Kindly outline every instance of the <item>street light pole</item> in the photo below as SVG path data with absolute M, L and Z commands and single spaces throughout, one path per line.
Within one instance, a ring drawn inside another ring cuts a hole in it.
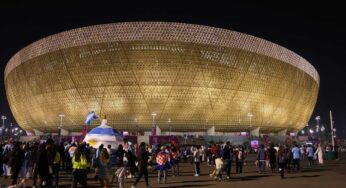
M 319 132 L 319 126 L 320 116 L 316 116 L 316 118 L 315 118 L 317 122 L 316 128 L 316 132 Z
M 169 136 L 171 136 L 171 130 L 172 132 L 171 128 L 171 126 L 170 122 L 171 124 L 171 119 L 169 117 L 168 121 L 169 125 Z
M 251 130 L 252 125 L 252 120 L 253 114 L 250 112 L 249 111 L 247 115 L 249 118 L 249 127 Z M 251 131 L 250 129 L 249 131 L 249 136 L 252 137 L 251 132 Z
M 320 120 L 320 116 L 316 116 L 315 118 L 317 122 L 316 128 L 315 133 L 316 131 L 316 136 L 319 140 L 322 145 L 322 136 L 320 130 L 320 122 L 319 124 Z
M 1 141 L 3 139 L 3 135 L 4 133 L 3 132 L 5 128 L 5 124 L 4 123 L 7 118 L 6 116 L 2 115 L 1 117 L 2 121 L 1 134 Z
M 58 137 L 59 140 L 58 141 L 59 146 L 61 142 L 61 133 L 62 129 L 61 131 L 63 124 L 62 125 L 63 119 L 65 115 L 62 113 L 59 114 L 60 120 L 60 124 L 59 128 Z
M 249 123 L 250 121 L 249 127 L 252 127 L 252 119 L 253 115 L 250 111 L 247 115 L 249 118 Z
M 334 144 L 335 146 L 334 139 L 334 131 L 333 124 L 332 113 L 330 109 L 330 119 L 331 129 L 332 143 L 332 150 L 334 153 L 335 149 Z
M 156 136 L 156 131 L 155 118 L 157 114 L 154 112 L 152 114 L 153 119 L 153 123 L 152 128 L 153 129 L 152 132 L 152 136 Z

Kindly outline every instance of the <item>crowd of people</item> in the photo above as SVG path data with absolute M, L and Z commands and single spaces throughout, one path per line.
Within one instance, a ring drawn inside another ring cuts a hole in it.
M 149 187 L 148 174 L 148 169 L 157 171 L 157 184 L 167 183 L 168 175 L 168 169 L 172 176 L 179 176 L 179 162 L 189 162 L 194 165 L 194 176 L 201 176 L 201 163 L 205 162 L 214 168 L 209 175 L 219 181 L 231 178 L 231 173 L 232 165 L 235 164 L 235 174 L 242 174 L 244 165 L 247 164 L 245 160 L 249 153 L 250 149 L 241 145 L 233 146 L 228 142 L 221 144 L 215 144 L 207 146 L 188 146 L 180 147 L 176 141 L 165 145 L 156 145 L 152 146 L 142 142 L 138 147 L 130 142 L 125 141 L 124 146 L 120 144 L 118 148 L 113 148 L 109 145 L 105 146 L 101 144 L 98 148 L 93 148 L 84 142 L 80 143 L 66 143 L 56 144 L 51 138 L 40 144 L 36 142 L 28 143 L 14 142 L 10 140 L 5 144 L 0 144 L 0 163 L 1 167 L 0 172 L 6 178 L 12 177 L 12 186 L 20 183 L 24 183 L 29 179 L 33 179 L 33 187 L 59 187 L 59 173 L 61 169 L 72 174 L 72 187 L 76 187 L 78 183 L 83 187 L 87 187 L 87 174 L 94 173 L 94 179 L 100 182 L 101 187 L 107 188 L 111 183 L 117 183 L 119 187 L 125 187 L 125 178 L 136 178 L 132 186 L 135 188 L 143 176 L 147 187 Z M 300 161 L 307 159 L 309 167 L 313 168 L 315 166 L 314 161 L 317 159 L 319 164 L 323 164 L 324 150 L 321 146 L 304 145 L 300 147 L 295 142 L 292 146 L 284 145 L 275 145 L 271 144 L 268 148 L 262 145 L 257 149 L 255 163 L 258 167 L 258 172 L 263 173 L 269 168 L 271 172 L 280 172 L 281 178 L 285 178 L 285 171 L 291 173 L 300 172 Z M 224 173 L 227 178 L 222 178 Z

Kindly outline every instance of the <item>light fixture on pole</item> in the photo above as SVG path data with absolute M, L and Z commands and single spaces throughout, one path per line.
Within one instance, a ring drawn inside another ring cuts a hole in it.
M 320 120 L 320 116 L 316 116 L 315 118 L 318 122 Z
M 325 128 L 323 124 L 320 129 L 323 133 L 325 130 Z
M 4 135 L 3 131 L 5 128 L 5 123 L 4 123 L 7 118 L 6 116 L 2 115 L 1 116 L 2 121 L 1 134 L 1 139 L 3 139 L 3 133 Z
M 60 124 L 59 128 L 58 132 L 59 130 L 58 135 L 59 139 L 58 143 L 60 146 L 61 140 L 61 133 L 62 129 L 61 131 L 63 125 L 62 122 L 63 124 L 63 119 L 65 115 L 63 114 L 65 113 L 61 113 L 59 114 L 60 120 Z
M 315 118 L 317 122 L 316 128 L 316 132 L 319 132 L 319 128 L 320 116 L 316 116 Z
M 3 115 L 1 116 L 2 122 L 2 128 L 4 128 L 4 123 L 7 118 L 7 117 Z

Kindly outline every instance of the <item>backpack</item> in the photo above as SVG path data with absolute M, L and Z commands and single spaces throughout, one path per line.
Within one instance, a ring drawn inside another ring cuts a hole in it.
M 53 164 L 60 164 L 61 160 L 61 157 L 59 152 L 56 152 L 54 159 Z
M 278 162 L 280 163 L 284 163 L 286 159 L 284 154 L 280 155 L 278 155 Z

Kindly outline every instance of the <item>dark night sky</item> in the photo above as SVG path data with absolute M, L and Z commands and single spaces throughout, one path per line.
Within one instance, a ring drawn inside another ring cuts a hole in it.
M 319 96 L 310 124 L 316 124 L 314 117 L 320 114 L 322 124 L 329 126 L 329 110 L 333 110 L 333 115 L 339 136 L 343 135 L 346 139 L 346 73 L 346 63 L 344 58 L 346 51 L 346 20 L 342 18 L 346 16 L 345 6 L 331 1 L 323 2 L 315 2 L 308 4 L 292 1 L 273 3 L 232 3 L 228 1 L 212 1 L 205 3 L 198 1 L 191 1 L 187 4 L 176 1 L 169 3 L 165 1 L 159 1 L 155 3 L 127 1 L 127 4 L 116 1 L 72 1 L 64 3 L 60 1 L 45 3 L 34 3 L 27 1 L 1 0 L 0 6 L 0 113 L 8 116 L 10 122 L 15 122 L 11 114 L 6 98 L 3 77 L 4 68 L 11 56 L 27 45 L 44 37 L 73 28 L 91 25 L 127 21 L 173 21 L 206 25 L 230 29 L 263 38 L 292 50 L 306 59 L 316 68 L 320 75 L 321 81 Z

